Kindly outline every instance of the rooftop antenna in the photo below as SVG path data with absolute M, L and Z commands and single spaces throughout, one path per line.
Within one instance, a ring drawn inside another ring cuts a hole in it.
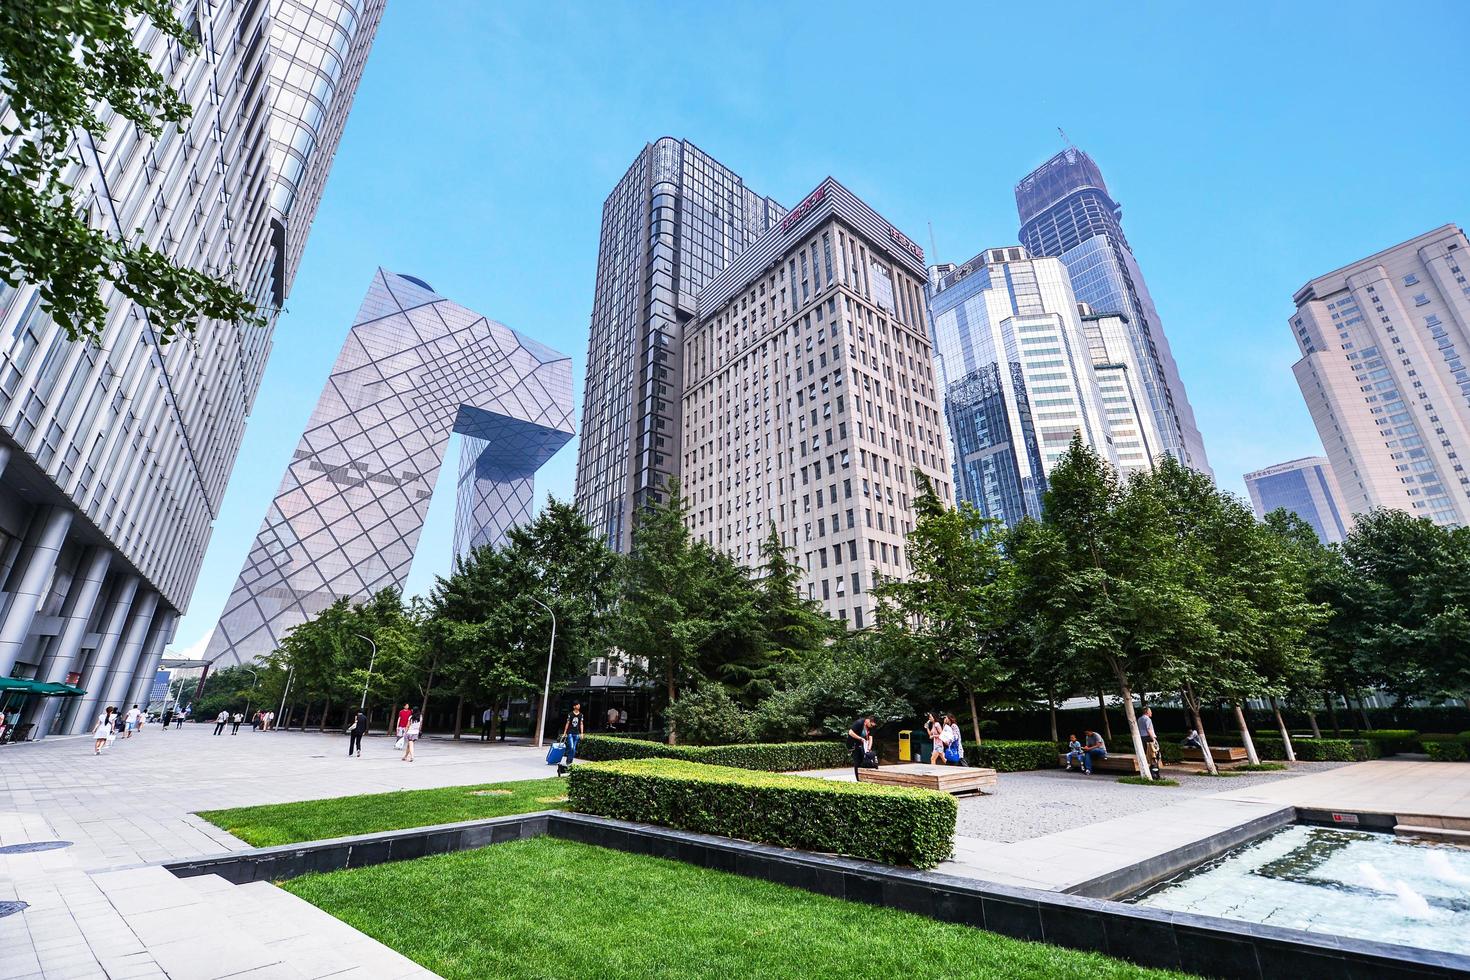
M 937 247 L 935 243 L 935 239 L 932 221 L 927 221 L 930 241 L 930 249 L 931 261 L 937 264 L 938 260 L 937 253 Z

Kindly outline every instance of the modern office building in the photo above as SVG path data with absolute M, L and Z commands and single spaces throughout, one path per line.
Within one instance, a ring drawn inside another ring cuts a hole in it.
M 1344 540 L 1350 528 L 1351 516 L 1346 509 L 1328 458 L 1319 456 L 1290 461 L 1245 474 L 1244 480 L 1257 517 L 1261 518 L 1277 509 L 1284 509 L 1299 516 L 1313 527 L 1319 539 L 1325 543 L 1335 543 Z
M 1163 327 L 1136 260 L 1121 227 L 1122 207 L 1111 198 L 1098 166 L 1085 152 L 1069 146 L 1020 181 L 1015 188 L 1021 243 L 1032 256 L 1055 256 L 1066 264 L 1077 299 L 1099 313 L 1120 313 L 1126 318 L 1129 338 L 1160 442 L 1159 448 L 1200 472 L 1212 475 L 1198 428 Z
M 291 281 L 382 9 L 384 0 L 230 0 L 190 6 L 184 16 L 202 44 L 192 55 L 140 17 L 133 40 L 193 107 L 191 118 L 151 138 L 104 106 L 105 135 L 80 137 L 81 166 L 72 180 L 86 213 L 117 237 L 135 237 L 190 267 L 227 271 L 268 317 L 265 328 L 206 320 L 189 341 L 164 345 L 147 314 L 109 286 L 107 318 L 98 344 L 72 342 L 48 317 L 34 286 L 0 290 L 0 677 L 71 685 L 87 693 L 74 698 L 29 698 L 20 714 L 35 736 L 88 729 L 102 704 L 126 705 L 146 699 L 163 649 L 188 601 L 262 375 L 277 312 Z
M 831 616 L 856 629 L 874 625 L 874 605 L 870 590 L 875 572 L 894 578 L 908 573 L 905 538 L 914 523 L 915 474 L 922 474 L 946 503 L 953 500 L 925 310 L 923 249 L 830 177 L 698 292 L 698 320 L 686 330 L 683 354 L 682 482 L 693 534 L 747 566 L 760 565 L 759 546 L 773 524 L 806 571 L 805 589 Z
M 508 528 L 531 518 L 533 473 L 573 436 L 571 359 L 440 296 L 424 281 L 378 269 L 207 648 L 206 659 L 226 665 L 274 652 L 286 632 L 342 597 L 361 601 L 387 587 L 403 587 L 452 432 L 464 436 L 457 496 L 455 551 L 501 543 Z
M 739 176 L 687 141 L 665 137 L 645 147 L 604 203 L 588 352 L 575 501 L 584 516 L 618 551 L 628 550 L 635 508 L 658 499 L 660 487 L 679 471 L 680 402 L 683 331 L 696 312 L 696 293 L 786 213 L 779 204 L 750 190 Z
M 1470 247 L 1462 229 L 1448 224 L 1312 280 L 1294 294 L 1296 311 L 1289 324 L 1303 356 L 1293 367 L 1350 514 L 1357 515 L 1379 507 L 1402 510 L 1446 526 L 1470 526 L 1470 377 Z
M 1131 325 L 1125 315 L 1116 313 L 1096 314 L 1086 303 L 1080 303 L 1079 310 L 1083 332 L 1087 339 L 1092 361 L 1092 370 L 1100 390 L 1113 447 L 1123 474 L 1143 471 L 1152 472 L 1162 453 L 1162 443 L 1143 383 L 1144 373 L 1132 344 Z
M 1047 475 L 1077 434 L 1113 466 L 1121 468 L 1109 422 L 1109 403 L 1093 365 L 1095 343 L 1104 357 L 1117 329 L 1110 324 L 1106 335 L 1098 322 L 1086 329 L 1064 264 L 1057 258 L 1031 258 L 1023 247 L 990 248 L 959 267 L 949 262 L 929 268 L 927 294 L 939 394 L 948 425 L 956 494 L 988 516 L 1013 525 L 1025 515 L 1040 516 Z M 1111 367 L 1109 386 L 1130 390 L 1127 357 Z

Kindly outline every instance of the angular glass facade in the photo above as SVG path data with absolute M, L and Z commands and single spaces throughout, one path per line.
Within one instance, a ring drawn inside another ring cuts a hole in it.
M 388 586 L 401 587 L 407 576 L 451 432 L 464 434 L 456 525 L 456 550 L 500 543 L 507 528 L 531 518 L 533 472 L 573 436 L 570 359 L 436 294 L 425 282 L 378 270 L 211 639 L 206 657 L 229 665 L 273 652 L 286 632 L 343 596 L 358 601 Z
M 1099 168 L 1086 153 L 1070 147 L 1028 175 L 1015 188 L 1021 243 L 1032 255 L 1059 257 L 1067 266 L 1076 298 L 1099 313 L 1121 313 L 1129 323 L 1131 345 L 1162 450 L 1202 473 L 1212 474 L 1188 398 L 1157 312 L 1121 226 L 1121 207 L 1110 197 Z
M 1257 516 L 1261 517 L 1281 507 L 1309 523 L 1324 543 L 1341 542 L 1347 536 L 1351 518 L 1342 502 L 1340 492 L 1329 462 L 1325 457 L 1312 457 L 1281 464 L 1245 475 L 1244 479 Z
M 202 48 L 190 55 L 144 18 L 135 23 L 133 41 L 193 108 L 193 116 L 150 137 L 105 107 L 100 114 L 106 131 L 77 145 L 81 163 L 72 180 L 87 216 L 116 237 L 136 237 L 190 268 L 234 271 L 239 286 L 267 315 L 266 327 L 204 320 L 190 341 L 161 345 L 147 314 L 109 286 L 103 294 L 109 310 L 97 345 L 72 342 L 50 321 L 33 286 L 0 290 L 0 675 L 74 684 L 87 692 L 79 698 L 0 702 L 37 736 L 90 730 L 102 705 L 143 703 L 181 611 L 186 608 L 264 370 L 274 323 L 305 241 L 385 0 L 219 0 L 188 5 L 180 15 L 196 27 Z M 289 166 L 272 142 L 278 131 L 295 126 L 312 131 L 312 140 L 287 139 L 295 147 Z M 330 85 L 295 85 L 306 74 L 332 79 Z M 9 108 L 0 102 L 0 123 L 14 124 Z M 273 190 L 287 183 L 303 190 L 285 196 Z
M 658 498 L 659 489 L 679 471 L 680 408 L 683 329 L 696 312 L 695 293 L 786 213 L 779 204 L 748 189 L 741 178 L 689 142 L 666 137 L 646 146 L 604 203 L 588 351 L 575 500 L 584 517 L 619 551 L 629 547 L 633 509 Z

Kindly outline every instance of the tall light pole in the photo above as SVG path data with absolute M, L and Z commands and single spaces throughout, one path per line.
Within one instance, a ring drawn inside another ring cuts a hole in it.
M 360 706 L 360 711 L 364 709 L 372 672 L 374 668 L 377 649 L 373 639 L 363 634 L 354 634 L 359 638 L 366 640 L 370 644 L 372 651 L 368 673 L 365 681 L 363 694 Z
M 284 709 L 289 691 L 294 675 L 294 663 L 288 667 L 288 678 L 283 690 L 280 708 L 277 714 L 277 719 L 284 719 Z M 275 731 L 273 719 L 272 730 Z
M 527 597 L 551 614 L 552 628 L 543 696 L 536 737 L 536 748 L 542 748 L 544 739 L 545 721 L 549 705 L 549 695 L 557 625 L 555 614 L 551 607 L 532 596 Z

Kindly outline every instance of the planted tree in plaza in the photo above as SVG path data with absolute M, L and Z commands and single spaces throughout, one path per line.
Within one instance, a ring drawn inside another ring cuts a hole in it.
M 759 580 L 756 585 L 756 605 L 760 619 L 761 634 L 768 660 L 778 669 L 804 660 L 823 647 L 842 631 L 823 611 L 819 603 L 803 594 L 801 587 L 804 572 L 792 556 L 792 550 L 785 546 L 775 525 L 772 521 L 760 549 L 761 564 Z
M 2 133 L 9 142 L 0 172 L 0 279 L 12 286 L 34 283 L 51 318 L 74 338 L 100 341 L 106 317 L 105 283 L 144 309 L 157 339 L 164 343 L 202 318 L 259 323 L 255 308 L 234 284 L 231 270 L 200 271 L 179 264 L 141 239 L 134 229 L 110 227 L 90 214 L 68 174 L 83 161 L 84 148 L 102 144 L 108 133 L 101 115 L 104 106 L 148 137 L 157 137 L 165 127 L 185 127 L 193 108 L 175 91 L 176 78 L 165 77 L 134 44 L 136 18 L 146 18 L 187 56 L 199 51 L 197 28 L 180 21 L 170 0 L 8 0 L 0 9 L 0 101 L 14 113 L 17 122 Z
M 1002 660 L 1002 648 L 1011 638 L 1015 584 L 1013 567 L 1005 558 L 1003 524 L 983 516 L 969 502 L 953 508 L 944 506 L 927 479 L 915 472 L 919 494 L 914 503 L 916 523 L 907 537 L 907 555 L 911 571 L 906 577 L 887 579 L 872 587 L 879 604 L 883 635 L 888 643 L 969 700 L 976 743 L 982 742 L 977 695 L 996 690 L 1010 675 Z

